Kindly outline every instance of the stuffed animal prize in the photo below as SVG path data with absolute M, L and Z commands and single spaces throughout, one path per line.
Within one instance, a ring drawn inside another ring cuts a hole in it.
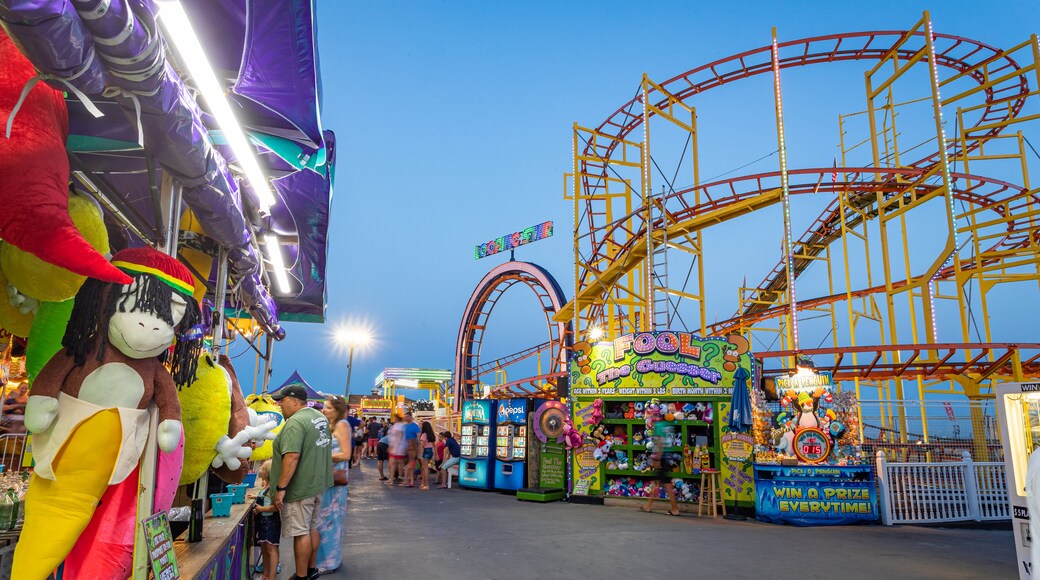
M 150 248 L 134 248 L 120 251 L 111 262 L 133 281 L 127 285 L 88 279 L 77 293 L 61 351 L 44 366 L 32 385 L 25 413 L 25 425 L 33 434 L 35 474 L 27 492 L 25 524 L 15 552 L 13 578 L 45 578 L 63 561 L 91 520 L 101 498 L 111 486 L 127 485 L 137 489 L 137 477 L 132 477 L 148 439 L 149 407 L 154 402 L 158 417 L 157 442 L 161 451 L 169 454 L 178 449 L 182 440 L 181 412 L 176 389 L 193 381 L 202 341 L 201 332 L 176 341 L 169 372 L 162 362 L 177 337 L 200 322 L 200 311 L 193 294 L 191 273 L 175 259 Z M 159 481 L 169 479 L 160 460 Z M 179 479 L 180 463 L 167 467 L 177 470 Z

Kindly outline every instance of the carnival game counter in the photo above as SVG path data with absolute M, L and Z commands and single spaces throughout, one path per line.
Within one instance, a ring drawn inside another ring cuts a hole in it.
M 230 517 L 217 517 L 207 516 L 204 521 L 201 542 L 187 543 L 187 531 L 179 535 L 173 545 L 180 577 L 184 579 L 194 579 L 237 580 L 249 578 L 249 549 L 252 544 L 252 534 L 251 515 L 255 501 L 248 498 L 249 494 L 255 493 L 256 488 L 246 489 L 247 499 L 243 504 L 231 505 Z
M 873 473 L 869 465 L 853 466 L 816 466 L 794 465 L 790 466 L 754 464 L 754 475 L 756 506 L 756 517 L 760 520 L 773 523 L 783 523 L 803 526 L 826 525 L 838 525 L 876 521 L 878 517 L 876 490 Z

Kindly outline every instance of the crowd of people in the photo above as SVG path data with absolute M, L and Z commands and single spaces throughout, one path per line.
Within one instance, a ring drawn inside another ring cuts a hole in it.
M 391 420 L 349 416 L 347 400 L 336 395 L 326 399 L 320 412 L 308 404 L 306 391 L 302 386 L 289 385 L 272 396 L 280 405 L 285 422 L 273 444 L 273 457 L 258 468 L 261 491 L 256 496 L 255 534 L 262 556 L 263 578 L 275 580 L 279 566 L 279 541 L 281 537 L 292 538 L 294 580 L 313 579 L 341 567 L 343 536 L 347 505 L 349 469 L 363 459 L 375 459 L 380 480 L 388 484 L 429 490 L 431 472 L 436 474 L 437 487 L 446 488 L 448 470 L 459 463 L 461 447 L 449 430 L 436 434 L 428 420 L 417 425 L 409 411 L 402 417 L 395 414 Z

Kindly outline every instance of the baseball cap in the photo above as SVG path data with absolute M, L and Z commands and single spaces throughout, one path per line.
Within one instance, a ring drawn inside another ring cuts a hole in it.
M 297 384 L 293 384 L 284 387 L 271 395 L 272 399 L 279 401 L 287 397 L 291 397 L 299 399 L 306 402 L 308 398 L 306 389 L 301 385 Z

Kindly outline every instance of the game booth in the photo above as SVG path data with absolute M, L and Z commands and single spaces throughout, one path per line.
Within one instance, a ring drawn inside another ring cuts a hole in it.
M 646 498 L 655 475 L 650 464 L 654 443 L 648 419 L 655 413 L 670 424 L 670 439 L 665 444 L 663 459 L 680 503 L 695 504 L 700 500 L 702 482 L 716 485 L 722 507 L 749 512 L 754 503 L 751 464 L 751 438 L 728 424 L 735 387 L 746 391 L 755 376 L 747 341 L 739 336 L 705 338 L 681 331 L 657 331 L 624 335 L 610 342 L 576 343 L 570 366 L 571 413 L 562 428 L 562 439 L 571 451 L 570 492 L 573 498 Z
M 336 137 L 321 125 L 314 5 L 308 0 L 241 1 L 163 0 L 154 1 L 0 1 L 0 195 L 5 209 L 0 224 L 1 328 L 21 341 L 29 390 L 19 415 L 28 433 L 4 433 L 5 482 L 17 491 L 0 494 L 0 578 L 248 578 L 251 515 L 249 461 L 262 461 L 281 422 L 278 407 L 266 396 L 245 397 L 226 350 L 232 339 L 246 343 L 264 363 L 261 392 L 267 392 L 274 343 L 286 337 L 282 322 L 325 322 L 327 244 Z M 248 319 L 249 333 L 227 327 L 230 318 Z
M 796 373 L 766 378 L 751 393 L 753 420 L 755 508 L 756 517 L 762 521 L 806 526 L 848 524 L 878 520 L 876 489 L 870 458 L 864 457 L 860 445 L 860 430 L 858 402 L 854 392 L 841 390 L 828 372 L 817 371 L 808 360 L 801 360 Z

